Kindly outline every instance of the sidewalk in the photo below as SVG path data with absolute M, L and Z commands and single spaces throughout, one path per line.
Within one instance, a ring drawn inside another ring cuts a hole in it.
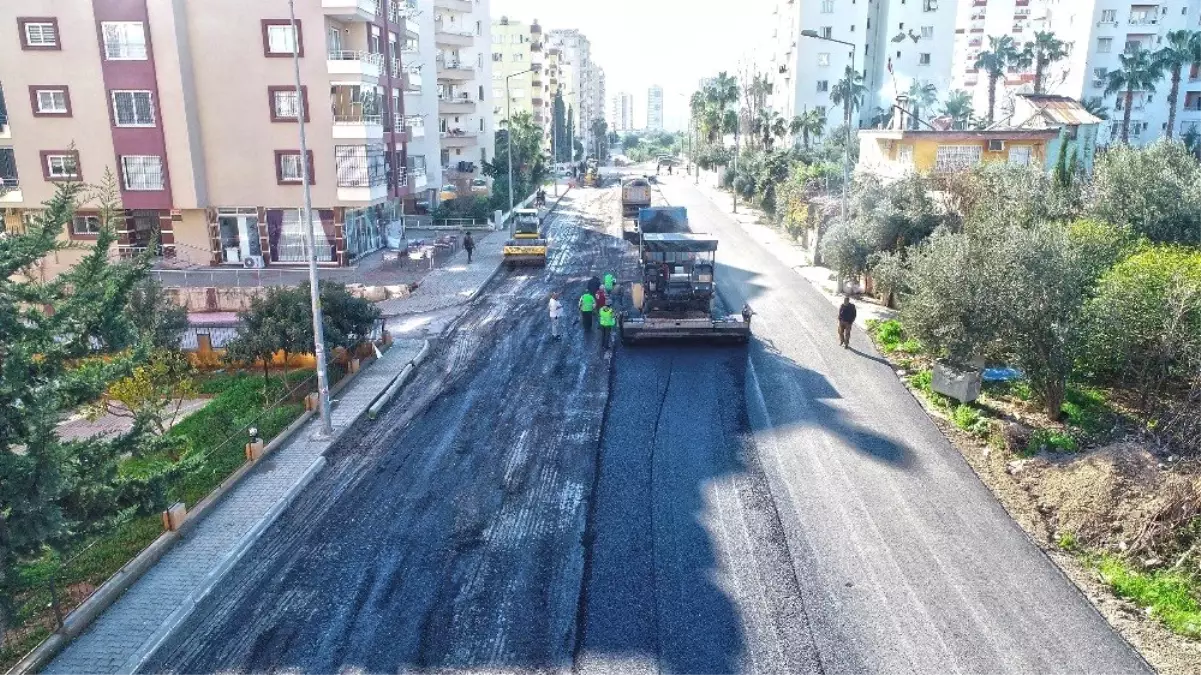
M 106 673 L 133 672 L 192 610 L 198 600 L 212 588 L 325 464 L 323 454 L 365 413 L 369 405 L 417 355 L 426 343 L 419 341 L 398 341 L 378 360 L 356 377 L 335 399 L 332 411 L 335 439 L 326 441 L 311 440 L 316 418 L 309 422 L 259 465 L 126 592 L 44 669 L 44 673 Z
M 807 280 L 835 306 L 842 303 L 837 274 L 829 268 L 812 265 L 812 252 L 802 247 L 786 234 L 767 224 L 767 218 L 760 210 L 740 200 L 737 213 L 733 213 L 733 199 L 731 193 L 720 190 L 715 185 L 717 176 L 711 172 L 703 172 L 698 186 L 693 186 L 714 203 L 717 208 L 739 224 L 745 233 L 782 262 Z M 858 310 L 856 324 L 864 329 L 868 320 L 884 320 L 895 318 L 896 311 L 868 301 L 856 302 Z
M 470 301 L 496 273 L 503 261 L 503 247 L 508 235 L 506 231 L 495 231 L 477 239 L 472 263 L 468 266 L 466 250 L 460 250 L 446 263 L 429 273 L 409 297 L 386 300 L 377 304 L 385 318 L 424 313 L 448 308 Z

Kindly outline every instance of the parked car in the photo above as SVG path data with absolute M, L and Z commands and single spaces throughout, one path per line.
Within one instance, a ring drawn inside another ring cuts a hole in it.
M 471 185 L 471 195 L 487 197 L 490 193 L 490 189 L 487 180 L 483 178 L 477 178 L 472 180 Z
M 453 200 L 459 197 L 458 188 L 453 184 L 447 184 L 441 187 L 439 194 L 439 202 L 444 202 Z

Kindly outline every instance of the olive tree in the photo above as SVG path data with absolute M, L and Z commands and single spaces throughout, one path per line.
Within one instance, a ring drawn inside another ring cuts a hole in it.
M 1094 218 L 1126 228 L 1135 236 L 1145 237 L 1153 242 L 1170 243 L 1201 244 L 1201 165 L 1181 142 L 1163 140 L 1141 149 L 1120 144 L 1098 157 L 1088 201 L 1088 213 Z

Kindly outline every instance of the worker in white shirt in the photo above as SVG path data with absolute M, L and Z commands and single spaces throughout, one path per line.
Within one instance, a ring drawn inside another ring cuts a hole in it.
M 559 293 L 556 292 L 551 294 L 548 305 L 548 310 L 551 327 L 551 332 L 554 339 L 557 340 L 561 338 L 561 330 L 560 326 L 563 313 L 563 309 L 559 297 Z

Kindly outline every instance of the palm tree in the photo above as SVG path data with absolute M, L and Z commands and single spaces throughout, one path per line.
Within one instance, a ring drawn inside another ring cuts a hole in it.
M 1161 69 L 1170 75 L 1170 88 L 1167 98 L 1169 113 L 1166 131 L 1166 137 L 1173 138 L 1180 84 L 1183 68 L 1194 63 L 1201 62 L 1201 33 L 1185 30 L 1168 32 L 1165 46 L 1158 50 L 1154 55 Z
M 727 111 L 729 106 L 738 104 L 739 92 L 736 79 L 723 70 L 706 89 L 706 98 L 716 112 L 715 118 L 724 130 Z
M 960 130 L 966 129 L 973 114 L 973 108 L 971 96 L 968 92 L 961 90 L 951 91 L 944 103 L 941 113 L 951 118 L 953 128 Z
M 994 120 L 996 101 L 996 91 L 998 81 L 1005 76 L 1007 69 L 1012 66 L 1021 66 L 1024 62 L 1024 57 L 1018 50 L 1012 37 L 1008 35 L 998 37 L 989 37 L 989 50 L 980 52 L 974 64 L 974 68 L 984 70 L 989 79 L 988 88 L 988 113 L 987 118 L 990 125 Z
M 816 110 L 809 110 L 793 118 L 789 125 L 789 129 L 793 136 L 800 134 L 802 138 L 803 148 L 808 149 L 810 145 L 810 138 L 819 136 L 823 133 L 826 122 L 826 117 Z
M 1124 92 L 1123 101 L 1123 118 L 1121 130 L 1121 142 L 1128 143 L 1133 95 L 1136 90 L 1153 93 L 1155 83 L 1163 77 L 1162 65 L 1149 50 L 1139 47 L 1134 50 L 1120 55 L 1121 68 L 1108 73 L 1106 95 Z
M 1109 120 L 1109 110 L 1104 104 L 1103 97 L 1090 97 L 1081 101 L 1082 107 L 1088 112 L 1099 119 L 1104 120 Z
M 752 121 L 752 129 L 761 142 L 764 149 L 770 151 L 774 142 L 777 129 L 784 129 L 784 122 L 778 112 L 769 109 L 765 109 L 760 111 L 758 116 Z
M 835 84 L 830 90 L 830 98 L 833 103 L 843 105 L 843 120 L 844 124 L 850 125 L 852 113 L 861 104 L 866 92 L 866 87 L 863 83 L 863 76 L 852 67 L 847 66 L 844 73 L 844 77 Z
M 918 129 L 921 112 L 934 104 L 937 100 L 937 88 L 931 83 L 914 79 L 908 92 L 910 107 L 910 129 Z
M 1026 65 L 1033 64 L 1035 69 L 1033 86 L 1035 93 L 1044 93 L 1044 89 L 1046 70 L 1049 66 L 1067 57 L 1069 53 L 1070 45 L 1055 37 L 1055 34 L 1049 31 L 1037 31 L 1033 40 L 1025 45 L 1022 54 L 1022 59 Z

